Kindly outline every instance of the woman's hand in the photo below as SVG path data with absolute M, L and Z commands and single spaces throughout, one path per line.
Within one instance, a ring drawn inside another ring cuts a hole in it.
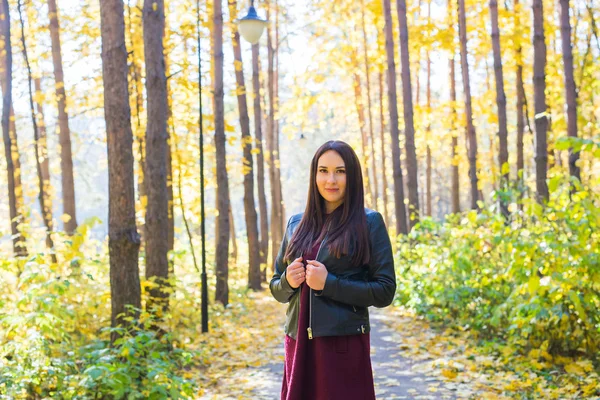
M 315 260 L 310 260 L 312 261 L 307 261 L 306 277 L 307 285 L 314 290 L 323 290 L 325 285 L 326 277 L 327 279 L 328 272 L 325 265 Z
M 286 269 L 286 278 L 290 286 L 294 289 L 298 288 L 302 283 L 305 279 L 305 272 L 304 267 L 302 263 L 302 257 L 299 257 L 292 262 Z

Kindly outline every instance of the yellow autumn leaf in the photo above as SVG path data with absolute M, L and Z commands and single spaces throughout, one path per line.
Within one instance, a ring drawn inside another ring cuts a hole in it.
M 457 376 L 457 371 L 453 369 L 451 369 L 443 368 L 441 372 L 443 376 L 447 378 L 452 380 L 456 378 Z
M 586 376 L 586 369 L 588 369 L 586 364 L 583 364 L 583 365 L 578 362 L 574 362 L 570 364 L 564 366 L 566 372 L 580 376 Z

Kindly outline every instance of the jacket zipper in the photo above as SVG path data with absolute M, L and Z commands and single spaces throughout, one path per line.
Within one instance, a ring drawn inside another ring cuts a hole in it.
M 308 339 L 311 340 L 313 339 L 312 324 L 312 303 L 313 291 L 311 287 L 310 289 L 309 302 L 309 326 L 307 329 L 308 335 Z M 316 255 L 315 260 L 318 261 L 318 257 L 320 253 L 323 244 L 327 238 L 331 223 L 329 223 L 327 229 L 326 235 L 325 236 L 321 242 Z

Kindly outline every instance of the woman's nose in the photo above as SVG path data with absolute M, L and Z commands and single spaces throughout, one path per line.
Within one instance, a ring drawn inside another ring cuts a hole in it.
M 328 180 L 326 181 L 330 182 L 334 182 L 336 181 L 335 176 L 335 174 L 329 174 L 328 176 Z

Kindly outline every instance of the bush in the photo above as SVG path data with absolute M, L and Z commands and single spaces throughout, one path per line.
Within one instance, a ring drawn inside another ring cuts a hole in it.
M 0 260 L 0 399 L 35 399 L 48 398 L 71 399 L 138 399 L 191 398 L 196 386 L 191 380 L 184 378 L 186 369 L 192 361 L 194 353 L 177 348 L 169 333 L 159 337 L 152 327 L 159 325 L 153 315 L 139 310 L 140 319 L 131 322 L 136 328 L 130 333 L 118 328 L 104 328 L 110 326 L 110 287 L 108 283 L 108 262 L 105 248 L 99 255 L 91 256 L 100 245 L 86 241 L 89 224 L 83 224 L 78 228 L 79 234 L 72 237 L 58 254 L 61 264 L 48 263 L 46 254 L 37 254 L 27 259 Z M 116 330 L 122 337 L 110 346 L 110 333 Z
M 600 344 L 600 218 L 599 199 L 586 190 L 570 193 L 568 184 L 559 176 L 550 179 L 551 198 L 545 208 L 533 200 L 526 200 L 522 211 L 518 210 L 516 204 L 511 204 L 511 216 L 508 222 L 488 208 L 479 213 L 472 211 L 450 217 L 443 224 L 424 219 L 408 236 L 399 238 L 397 257 L 399 301 L 434 321 L 467 329 L 484 338 L 499 337 L 522 348 L 542 348 L 552 354 L 570 354 L 583 353 L 592 356 L 597 354 Z

